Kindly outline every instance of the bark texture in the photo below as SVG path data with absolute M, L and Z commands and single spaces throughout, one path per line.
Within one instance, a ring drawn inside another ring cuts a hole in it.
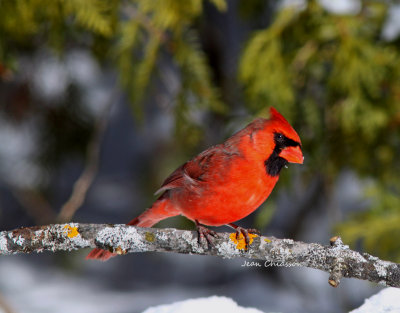
M 70 224 L 58 224 L 35 227 L 28 227 L 7 231 L 0 232 L 0 255 L 49 251 L 55 252 L 60 250 L 69 251 L 85 248 L 102 248 L 118 254 L 123 254 L 137 252 L 171 252 L 187 254 L 212 255 L 227 258 L 241 257 L 253 260 L 261 260 L 269 264 L 290 267 L 294 266 L 314 268 L 329 273 L 328 283 L 334 287 L 338 286 L 342 277 L 366 280 L 387 286 L 400 288 L 400 264 L 382 260 L 369 254 L 354 251 L 342 243 L 340 237 L 331 238 L 329 246 L 313 243 L 306 243 L 289 239 L 279 239 L 274 237 L 252 236 L 250 246 L 246 249 L 243 237 L 237 240 L 234 233 L 219 233 L 212 247 L 208 247 L 207 243 L 198 243 L 197 232 L 171 229 L 142 228 L 124 225 L 68 223 Z

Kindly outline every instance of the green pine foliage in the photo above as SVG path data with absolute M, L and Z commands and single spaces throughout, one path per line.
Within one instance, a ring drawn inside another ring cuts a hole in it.
M 136 117 L 142 117 L 144 98 L 152 84 L 152 77 L 156 76 L 160 58 L 166 55 L 171 58 L 180 74 L 182 83 L 176 100 L 185 99 L 185 105 L 176 104 L 175 109 L 176 115 L 183 118 L 180 124 L 191 123 L 186 113 L 177 111 L 191 106 L 222 113 L 227 109 L 220 99 L 219 91 L 213 86 L 210 70 L 205 56 L 200 47 L 197 33 L 192 30 L 193 25 L 203 12 L 204 1 L 200 0 L 177 1 L 173 0 L 161 0 L 155 1 L 135 0 L 124 2 L 95 0 L 79 1 L 23 0 L 21 1 L 0 1 L 0 63 L 8 67 L 14 67 L 17 54 L 23 49 L 34 49 L 43 42 L 61 53 L 67 44 L 80 43 L 89 47 L 100 60 L 116 65 L 120 76 L 120 82 L 125 88 L 131 100 L 133 111 Z M 220 11 L 226 10 L 226 2 L 222 0 L 212 0 L 211 3 Z M 194 145 L 198 140 L 200 135 L 195 135 L 196 140 L 190 143 Z M 176 133 L 182 135 L 179 126 Z M 190 97 L 190 103 L 186 103 Z
M 248 104 L 255 109 L 260 108 L 261 110 L 265 107 L 265 103 L 278 104 L 286 108 L 286 113 L 290 112 L 289 108 L 294 104 L 294 94 L 291 85 L 289 74 L 282 50 L 283 43 L 281 37 L 281 33 L 291 21 L 296 13 L 291 8 L 280 12 L 277 16 L 275 21 L 270 27 L 256 32 L 248 44 L 242 55 L 239 71 L 239 79 L 243 82 L 248 99 Z
M 374 193 L 366 193 L 366 197 L 371 200 L 371 210 L 358 215 L 337 228 L 345 241 L 364 244 L 367 250 L 383 256 L 400 259 L 398 238 L 400 233 L 400 110 L 399 98 L 400 82 L 400 50 L 396 43 L 386 42 L 381 37 L 383 24 L 387 15 L 386 3 L 371 1 L 362 2 L 363 7 L 357 15 L 334 15 L 324 10 L 317 1 L 309 1 L 305 10 L 284 9 L 276 14 L 275 20 L 270 27 L 257 31 L 248 42 L 243 52 L 240 65 L 239 78 L 243 83 L 250 109 L 259 114 L 264 114 L 265 103 L 277 105 L 293 121 L 302 137 L 307 163 L 316 168 L 312 172 L 322 172 L 328 181 L 334 178 L 342 168 L 350 168 L 363 177 L 374 178 L 376 184 Z
M 159 59 L 166 56 L 172 59 L 179 73 L 181 85 L 176 98 L 175 112 L 176 118 L 176 134 L 187 144 L 192 146 L 197 144 L 202 136 L 198 126 L 194 125 L 186 112 L 191 108 L 200 108 L 217 112 L 222 112 L 227 109 L 221 100 L 217 89 L 213 87 L 211 73 L 204 54 L 201 49 L 197 33 L 191 30 L 193 22 L 202 15 L 203 1 L 178 1 L 170 0 L 154 1 L 138 0 L 123 9 L 128 18 L 121 22 L 117 37 L 118 38 L 117 47 L 113 54 L 121 74 L 121 81 L 128 91 L 136 117 L 141 117 L 143 112 L 141 103 L 151 83 L 151 78 L 157 74 L 158 63 Z M 211 1 L 220 10 L 226 10 L 225 1 Z
M 366 190 L 366 198 L 371 201 L 371 210 L 365 213 L 354 215 L 353 218 L 337 226 L 336 231 L 343 235 L 345 239 L 354 244 L 358 243 L 362 245 L 364 250 L 376 255 L 383 256 L 390 260 L 400 262 L 400 243 L 398 239 L 400 236 L 400 204 L 399 189 L 389 188 L 383 184 L 378 184 Z

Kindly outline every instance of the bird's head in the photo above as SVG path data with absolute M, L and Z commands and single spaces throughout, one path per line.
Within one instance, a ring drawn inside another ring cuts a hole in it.
M 300 138 L 296 132 L 288 122 L 275 108 L 271 107 L 270 110 L 270 120 L 259 119 L 250 124 L 252 130 L 251 135 L 254 148 L 258 151 L 257 153 L 263 158 L 267 172 L 270 176 L 275 176 L 279 175 L 281 169 L 289 163 L 297 163 L 302 164 L 304 159 L 302 151 Z
M 275 146 L 274 149 L 278 155 L 286 160 L 290 163 L 296 163 L 303 164 L 304 158 L 301 147 L 301 141 L 297 133 L 287 121 L 275 108 L 271 107 L 270 112 L 271 117 L 270 118 L 269 127 L 273 134 L 273 138 Z

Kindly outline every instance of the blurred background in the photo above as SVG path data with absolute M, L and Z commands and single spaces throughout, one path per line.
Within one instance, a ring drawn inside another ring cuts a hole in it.
M 19 227 L 67 221 L 94 223 L 124 223 L 139 214 L 155 200 L 153 193 L 175 168 L 209 146 L 220 142 L 258 116 L 268 117 L 268 108 L 273 105 L 290 121 L 302 139 L 306 163 L 283 170 L 279 183 L 266 203 L 239 225 L 260 228 L 263 234 L 325 244 L 337 233 L 354 249 L 370 253 L 390 261 L 400 262 L 400 6 L 396 1 L 324 0 L 315 1 L 209 0 L 160 0 L 100 1 L 8 0 L 0 2 L 0 230 L 8 230 Z M 69 253 L 9 256 L 0 258 L 0 312 L 140 312 L 152 305 L 216 294 L 231 297 L 241 305 L 255 307 L 266 312 L 346 312 L 360 305 L 364 299 L 379 290 L 378 286 L 357 280 L 344 280 L 336 290 L 327 285 L 328 274 L 304 268 L 242 268 L 243 260 L 227 260 L 211 257 L 154 253 L 129 255 L 103 263 L 83 260 L 88 251 Z M 182 217 L 161 222 L 158 226 L 193 229 L 193 225 Z

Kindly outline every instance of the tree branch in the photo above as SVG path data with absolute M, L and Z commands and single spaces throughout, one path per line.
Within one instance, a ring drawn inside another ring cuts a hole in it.
M 317 269 L 330 273 L 329 282 L 334 288 L 338 286 L 342 277 L 366 280 L 383 285 L 400 288 L 400 264 L 380 260 L 376 257 L 350 250 L 348 246 L 343 244 L 340 237 L 332 237 L 330 247 L 314 243 L 306 243 L 289 239 L 280 239 L 272 237 L 254 236 L 252 242 L 247 250 L 243 248 L 243 239 L 236 241 L 235 234 L 223 233 L 218 233 L 218 237 L 214 239 L 214 246 L 210 248 L 198 243 L 197 232 L 172 229 L 142 228 L 123 225 L 95 224 L 85 224 L 71 223 L 69 224 L 59 224 L 37 227 L 29 227 L 0 232 L 0 254 L 7 255 L 12 254 L 62 250 L 69 251 L 84 248 L 101 248 L 120 254 L 136 252 L 172 252 L 186 254 L 211 255 L 227 258 L 241 257 L 256 260 L 264 260 L 265 264 L 290 267 L 297 266 Z
M 107 127 L 110 113 L 112 107 L 119 95 L 119 90 L 117 86 L 115 86 L 108 102 L 103 109 L 95 124 L 94 133 L 87 147 L 87 152 L 86 163 L 83 171 L 74 184 L 72 192 L 69 199 L 63 205 L 57 217 L 57 222 L 67 222 L 71 220 L 75 214 L 77 210 L 81 207 L 85 200 L 88 191 L 94 180 L 97 173 L 99 163 L 101 143 L 102 137 Z
M 8 313 L 16 313 L 16 311 L 14 311 L 6 300 L 4 296 L 0 293 L 0 306 L 1 312 Z

